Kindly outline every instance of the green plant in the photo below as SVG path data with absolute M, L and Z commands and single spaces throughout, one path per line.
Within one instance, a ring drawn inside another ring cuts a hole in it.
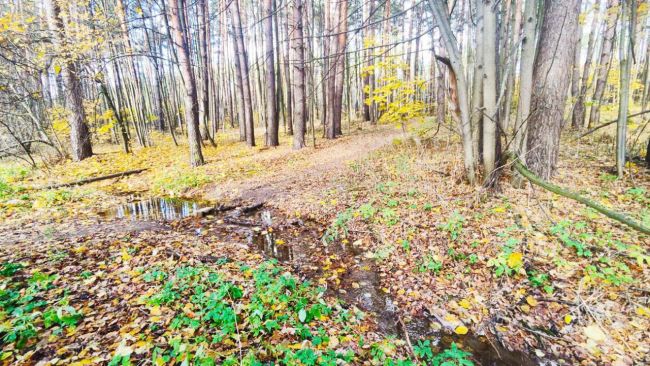
M 372 203 L 368 203 L 361 205 L 359 208 L 359 212 L 363 219 L 368 220 L 373 218 L 377 211 L 377 209 L 373 207 Z
M 523 264 L 522 261 L 522 254 L 514 251 L 516 246 L 520 243 L 519 239 L 511 237 L 507 239 L 505 243 L 501 248 L 499 255 L 497 257 L 489 259 L 487 265 L 489 267 L 494 267 L 494 273 L 497 278 L 503 275 L 510 276 L 518 272 L 521 268 Z
M 428 254 L 424 258 L 417 267 L 419 272 L 432 272 L 435 274 L 439 273 L 443 266 L 442 262 L 432 255 Z
M 540 287 L 544 289 L 548 294 L 552 294 L 554 290 L 549 275 L 545 273 L 535 270 L 531 269 L 527 271 L 528 279 L 532 286 L 536 288 Z
M 0 318 L 5 319 L 0 325 L 0 345 L 4 346 L 13 343 L 15 348 L 22 349 L 33 339 L 38 337 L 38 333 L 42 326 L 48 328 L 54 325 L 58 325 L 62 328 L 76 325 L 82 319 L 82 314 L 71 306 L 66 298 L 50 301 L 46 300 L 50 291 L 58 292 L 53 283 L 58 277 L 54 274 L 47 274 L 36 271 L 27 279 L 21 276 L 16 276 L 24 267 L 19 263 L 4 263 L 0 272 L 1 278 L 0 283 Z
M 390 208 L 383 208 L 381 211 L 382 218 L 387 225 L 392 226 L 398 223 L 399 221 L 399 217 L 396 211 Z
M 585 267 L 585 273 L 589 278 L 600 280 L 607 284 L 611 284 L 615 286 L 619 286 L 623 284 L 634 282 L 630 269 L 625 263 L 616 261 L 610 261 L 606 258 L 601 258 L 600 264 L 589 265 Z
M 464 222 L 465 222 L 465 218 L 455 210 L 452 215 L 449 217 L 448 221 L 441 226 L 441 230 L 448 232 L 452 241 L 456 241 L 459 237 L 462 231 Z
M 457 343 L 452 343 L 450 348 L 446 349 L 440 353 L 435 356 L 431 361 L 432 365 L 437 366 L 473 366 L 474 364 L 469 358 L 471 355 L 471 353 L 461 350 L 456 344 Z
M 593 254 L 586 244 L 579 240 L 575 240 L 572 236 L 574 231 L 583 229 L 586 227 L 586 223 L 582 222 L 574 223 L 569 220 L 562 220 L 551 228 L 551 233 L 557 236 L 564 245 L 574 248 L 578 256 L 585 257 L 591 257 Z M 587 233 L 583 233 L 579 235 L 585 239 L 591 238 L 591 234 Z
M 413 347 L 413 351 L 416 357 L 421 358 L 425 360 L 429 360 L 433 358 L 434 357 L 433 352 L 431 348 L 431 344 L 430 340 L 418 340 L 416 344 Z
M 323 237 L 323 241 L 326 243 L 332 243 L 336 240 L 338 240 L 341 236 L 345 238 L 348 234 L 348 224 L 350 220 L 354 217 L 352 209 L 348 209 L 338 214 L 333 222 L 327 229 Z

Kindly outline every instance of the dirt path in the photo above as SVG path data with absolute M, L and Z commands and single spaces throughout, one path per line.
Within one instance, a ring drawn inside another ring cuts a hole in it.
M 401 132 L 392 127 L 381 126 L 371 130 L 361 131 L 343 136 L 322 147 L 308 148 L 299 152 L 301 159 L 293 163 L 283 164 L 289 158 L 296 156 L 297 152 L 275 156 L 268 161 L 268 168 L 276 170 L 264 178 L 256 177 L 239 180 L 234 180 L 225 184 L 212 186 L 205 189 L 204 197 L 209 200 L 220 201 L 238 199 L 255 202 L 279 203 L 288 200 L 299 201 L 310 191 L 305 188 L 317 184 L 320 188 L 330 186 L 338 178 L 343 175 L 349 162 L 366 157 L 372 152 L 392 143 L 393 139 L 401 135 Z

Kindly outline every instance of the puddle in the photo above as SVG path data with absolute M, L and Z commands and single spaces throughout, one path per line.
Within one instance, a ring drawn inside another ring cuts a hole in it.
M 133 221 L 172 221 L 200 214 L 203 211 L 211 207 L 208 203 L 172 198 L 151 198 L 153 199 L 138 200 L 118 206 L 108 211 L 101 212 L 100 216 L 109 219 L 117 218 L 120 219 L 129 219 Z

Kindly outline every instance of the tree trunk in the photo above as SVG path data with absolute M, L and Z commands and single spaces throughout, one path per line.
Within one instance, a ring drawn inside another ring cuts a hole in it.
M 241 77 L 241 83 L 244 118 L 246 139 L 247 145 L 251 147 L 255 145 L 254 124 L 253 117 L 252 100 L 250 86 L 250 80 L 248 62 L 248 58 L 245 46 L 241 21 L 240 0 L 234 0 L 230 5 L 231 17 L 233 24 L 235 41 L 237 45 L 235 56 L 238 60 L 239 64 L 239 70 Z
M 338 136 L 342 135 L 342 125 L 343 95 L 344 77 L 346 76 L 345 69 L 347 57 L 346 54 L 347 29 L 348 7 L 348 0 L 339 0 L 338 7 L 338 27 L 336 27 L 337 37 L 337 47 L 335 85 L 334 125 L 335 135 Z
M 470 121 L 469 104 L 467 92 L 467 85 L 461 55 L 452 32 L 447 7 L 445 3 L 437 0 L 429 0 L 429 4 L 433 11 L 435 20 L 439 27 L 442 39 L 449 56 L 451 70 L 455 75 L 458 98 L 458 106 L 460 110 L 460 124 L 459 128 L 463 145 L 465 170 L 470 184 L 475 184 L 475 165 L 474 156 L 472 148 L 472 134 Z
M 571 66 L 573 62 L 575 33 L 577 29 L 577 17 L 580 7 L 580 0 L 561 1 L 557 0 L 544 0 L 544 13 L 537 56 L 533 75 L 534 85 L 531 101 L 531 112 L 529 120 L 528 151 L 526 155 L 526 162 L 533 172 L 544 179 L 549 179 L 554 172 L 559 152 L 560 134 L 563 123 L 563 117 L 570 79 Z
M 614 10 L 619 4 L 619 0 L 608 0 L 607 11 L 608 16 L 605 25 L 605 31 L 600 58 L 596 75 L 596 84 L 592 100 L 592 103 L 588 126 L 590 128 L 599 122 L 600 112 L 600 105 L 602 101 L 610 66 L 613 46 L 616 34 L 616 30 L 618 15 L 618 9 Z
M 64 84 L 66 89 L 65 98 L 67 107 L 70 111 L 69 118 L 71 149 L 73 161 L 80 161 L 93 155 L 92 149 L 90 132 L 85 120 L 85 113 L 83 103 L 83 93 L 81 84 L 78 75 L 78 66 L 73 55 L 64 55 L 65 61 L 61 69 Z M 66 49 L 67 40 L 65 26 L 61 17 L 61 10 L 57 0 L 49 0 L 51 15 L 51 28 L 56 34 L 56 38 L 60 47 Z
M 484 28 L 484 7 L 481 0 L 473 0 L 476 10 L 475 18 L 476 18 L 475 26 L 476 48 L 474 56 L 474 60 L 472 80 L 472 93 L 470 103 L 470 110 L 471 128 L 473 132 L 473 136 L 472 147 L 474 155 L 479 161 L 482 161 L 482 146 L 481 142 L 483 138 L 482 134 L 483 116 L 483 83 L 485 74 L 483 62 L 484 56 L 483 38 Z
M 528 131 L 528 121 L 530 117 L 531 103 L 533 83 L 533 71 L 536 53 L 537 27 L 538 22 L 537 11 L 538 0 L 528 0 L 525 5 L 524 12 L 524 17 L 523 34 L 520 67 L 520 79 L 519 98 L 517 114 L 514 133 L 515 143 L 514 149 L 522 163 L 526 164 L 527 141 Z
M 374 124 L 375 122 L 372 116 L 373 102 L 369 100 L 372 96 L 374 76 L 373 61 L 373 53 L 372 48 L 364 51 L 365 59 L 365 69 L 363 73 L 363 115 L 364 121 L 369 121 Z M 375 28 L 371 23 L 363 29 L 364 35 L 363 39 L 369 41 L 370 44 L 374 44 L 374 40 L 375 36 L 374 32 Z M 375 11 L 375 0 L 369 0 L 363 4 L 368 6 L 367 17 L 367 23 L 370 23 Z
M 277 109 L 275 69 L 274 41 L 273 34 L 273 0 L 264 0 L 263 4 L 265 15 L 263 22 L 265 44 L 266 86 L 266 114 L 268 127 L 266 137 L 266 146 L 279 146 L 279 125 Z
M 616 160 L 617 176 L 623 177 L 626 159 L 626 146 L 627 124 L 629 101 L 631 63 L 629 59 L 632 51 L 632 47 L 630 37 L 634 36 L 634 29 L 636 9 L 636 0 L 629 0 L 624 2 L 621 13 L 622 20 L 621 23 L 621 31 L 619 43 L 620 83 L 620 87 L 619 106 L 617 128 L 616 149 Z
M 580 81 L 580 88 L 576 98 L 575 104 L 572 113 L 572 127 L 580 130 L 583 126 L 585 121 L 585 98 L 588 87 L 588 82 L 595 46 L 595 35 L 600 27 L 599 18 L 598 1 L 595 4 L 594 14 L 588 39 L 585 63 L 584 64 L 582 74 Z
M 291 53 L 290 60 L 294 70 L 293 75 L 291 88 L 294 92 L 295 112 L 293 134 L 293 148 L 297 150 L 306 146 L 305 141 L 306 119 L 307 115 L 306 104 L 305 72 L 304 51 L 302 18 L 303 6 L 302 0 L 293 0 L 292 17 L 290 37 L 291 41 Z
M 294 134 L 293 127 L 293 103 L 294 98 L 292 89 L 291 66 L 289 59 L 290 59 L 291 49 L 291 38 L 296 36 L 291 30 L 290 32 L 289 23 L 293 15 L 291 10 L 287 8 L 287 15 L 286 20 L 284 23 L 285 29 L 286 41 L 284 44 L 285 48 L 284 57 L 284 76 L 286 88 L 286 116 L 287 134 L 292 135 Z M 304 45 L 303 47 L 303 61 L 304 59 Z M 302 31 L 302 23 L 301 25 L 301 33 Z
M 208 42 L 210 25 L 208 15 L 208 0 L 200 0 L 198 4 L 199 16 L 199 46 L 201 62 L 200 68 L 201 76 L 201 101 L 199 109 L 199 123 L 203 126 L 204 134 L 203 138 L 208 139 L 213 146 L 216 146 L 215 139 L 211 136 L 209 127 L 210 121 L 210 88 L 211 82 L 210 71 L 210 64 L 208 54 Z M 212 116 L 214 119 L 216 116 Z
M 338 0 L 325 0 L 325 9 L 326 27 L 325 31 L 327 35 L 325 42 L 326 49 L 324 56 L 329 60 L 325 64 L 325 69 L 324 71 L 327 83 L 326 102 L 327 113 L 325 131 L 325 138 L 332 139 L 336 137 L 335 117 L 336 111 L 336 84 L 337 66 L 338 52 L 337 48 L 338 44 L 336 34 L 336 24 L 338 20 L 337 12 L 338 8 Z
M 190 61 L 190 54 L 187 39 L 184 35 L 185 31 L 182 27 L 179 12 L 180 7 L 184 5 L 183 0 L 170 0 L 169 3 L 170 10 L 171 30 L 173 37 L 173 44 L 177 54 L 181 74 L 183 79 L 184 89 L 184 106 L 190 152 L 190 165 L 194 167 L 205 164 L 201 149 L 201 138 L 199 130 L 199 125 L 198 102 L 196 85 Z
M 491 173 L 495 169 L 497 130 L 497 120 L 498 116 L 497 109 L 497 64 L 496 45 L 497 19 L 495 4 L 489 1 L 483 1 L 484 26 L 483 37 L 482 41 L 483 53 L 484 74 L 483 79 L 483 102 L 485 108 L 483 122 L 483 152 L 484 176 L 486 181 L 490 179 Z

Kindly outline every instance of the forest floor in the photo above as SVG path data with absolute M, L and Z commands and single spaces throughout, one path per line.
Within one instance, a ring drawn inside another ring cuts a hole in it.
M 206 165 L 193 170 L 187 166 L 185 148 L 164 140 L 128 155 L 108 149 L 85 162 L 56 164 L 47 169 L 31 170 L 8 163 L 0 168 L 0 281 L 1 361 L 6 364 L 139 364 L 147 360 L 154 364 L 257 364 L 273 358 L 285 364 L 332 365 L 338 363 L 397 365 L 472 361 L 478 364 L 604 364 L 627 365 L 649 363 L 650 339 L 649 239 L 575 202 L 529 185 L 516 190 L 507 183 L 507 171 L 497 192 L 463 184 L 460 146 L 443 131 L 434 139 L 414 138 L 388 126 L 355 132 L 333 141 L 317 140 L 318 147 L 292 151 L 285 136 L 279 149 L 249 148 L 222 135 L 216 148 L 205 148 Z M 554 181 L 650 226 L 650 176 L 647 169 L 630 162 L 625 179 L 612 176 L 611 140 L 593 137 L 577 143 L 566 136 L 558 171 Z M 170 221 L 143 219 L 141 200 L 180 196 L 193 202 L 163 202 L 173 208 L 220 207 L 221 211 Z M 76 187 L 46 190 L 30 188 L 145 167 L 150 169 L 140 174 Z M 116 218 L 115 206 L 133 215 Z

